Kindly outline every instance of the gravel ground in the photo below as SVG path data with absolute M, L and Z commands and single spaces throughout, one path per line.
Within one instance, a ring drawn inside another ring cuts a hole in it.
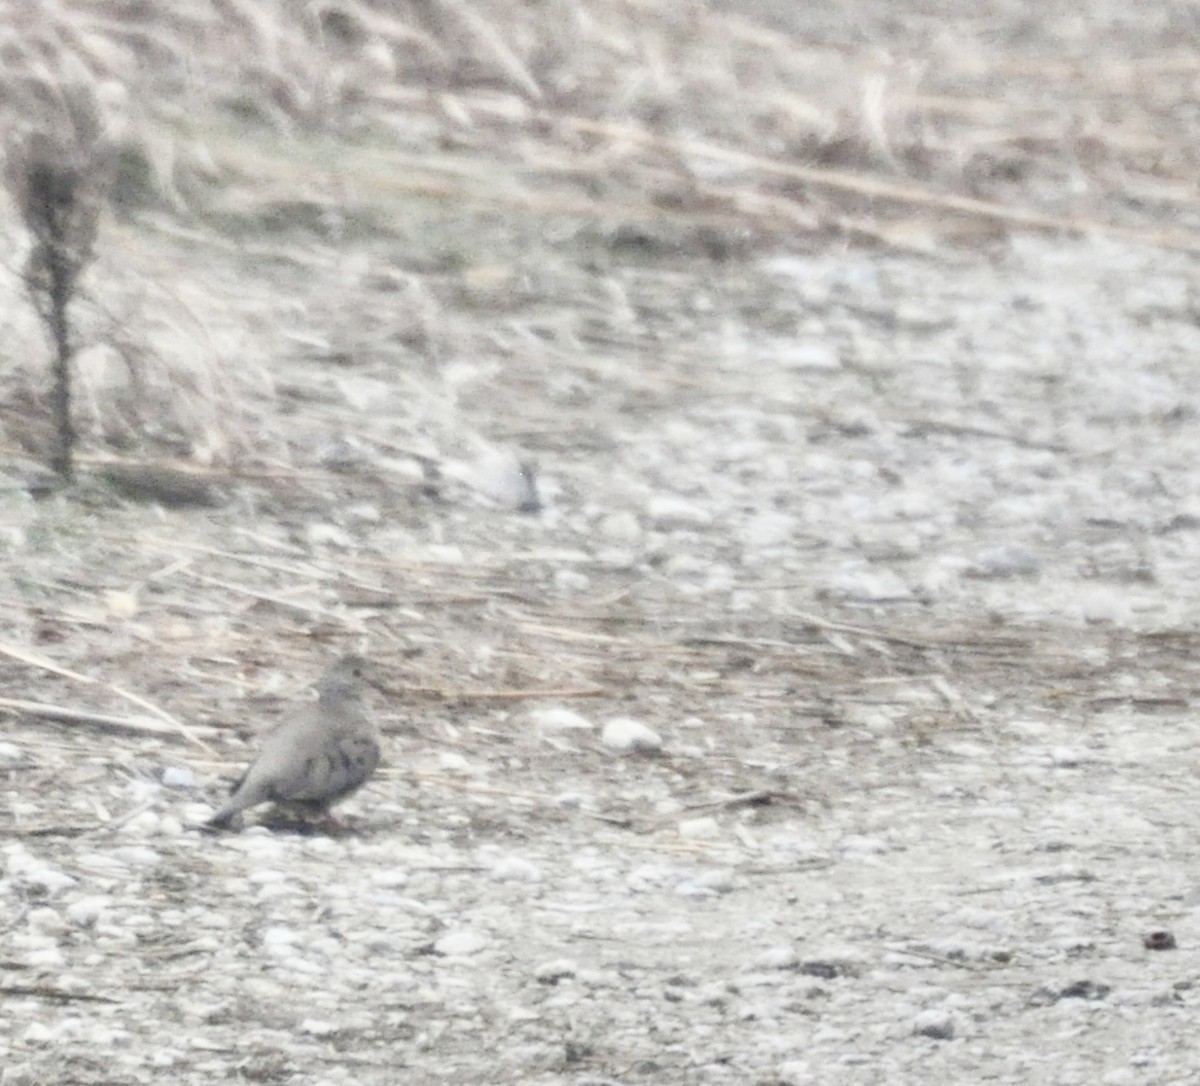
M 1159 1083 L 1193 1081 L 1196 949 L 1193 685 L 1197 331 L 1187 258 L 1111 244 L 1022 239 L 988 256 L 931 259 L 849 253 L 762 259 L 722 278 L 684 267 L 609 271 L 631 311 L 623 344 L 605 350 L 551 347 L 457 374 L 458 419 L 524 436 L 547 506 L 532 516 L 505 507 L 505 455 L 461 463 L 435 499 L 384 481 L 399 461 L 283 496 L 252 487 L 221 510 L 157 510 L 95 494 L 5 504 L 13 607 L 7 641 L 93 675 L 109 672 L 186 720 L 221 756 L 176 741 L 13 717 L 3 737 L 3 1083 L 280 1081 L 285 1082 Z M 389 769 L 345 807 L 356 833 L 334 838 L 250 829 L 209 838 L 195 829 L 248 749 L 241 741 L 304 692 L 331 650 L 362 643 L 396 669 L 399 693 L 385 705 Z M 318 459 L 344 428 L 375 452 L 412 422 L 390 406 L 405 391 L 382 356 L 341 371 L 295 362 L 294 447 Z M 562 696 L 445 702 L 404 693 L 441 676 L 473 690 L 562 689 Z M 7 694 L 78 703 L 78 687 L 9 663 Z M 171 553 L 219 575 L 182 597 L 153 585 L 172 578 Z M 384 403 L 367 414 L 353 410 L 353 382 L 378 382 Z M 258 631 L 302 646 L 282 673 Z M 137 606 L 114 607 L 111 593 L 141 576 Z M 542 309 L 527 297 L 505 319 L 510 331 Z M 369 581 L 382 596 L 372 608 L 346 602 Z M 1152 952 L 1143 939 L 1170 931 L 1179 949 Z M 239 601 L 230 569 L 262 596 Z M 678 323 L 647 349 L 653 320 Z M 88 602 L 63 604 L 69 580 Z M 675 305 L 651 304 L 666 281 Z

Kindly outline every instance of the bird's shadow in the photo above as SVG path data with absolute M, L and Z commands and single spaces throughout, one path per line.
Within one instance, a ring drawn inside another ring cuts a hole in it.
M 360 839 L 372 836 L 386 827 L 357 821 L 347 822 L 333 818 L 314 818 L 280 812 L 270 813 L 249 825 L 262 827 L 274 834 L 311 838 L 319 837 Z M 204 824 L 198 828 L 207 835 L 214 836 L 239 833 L 247 824 L 236 824 L 229 826 L 215 826 Z

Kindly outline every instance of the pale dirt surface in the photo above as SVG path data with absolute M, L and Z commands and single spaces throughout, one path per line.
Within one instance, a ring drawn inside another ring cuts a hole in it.
M 35 502 L 18 485 L 3 495 L 5 644 L 101 681 L 95 686 L 6 658 L 0 695 L 126 714 L 143 712 L 106 683 L 143 697 L 193 728 L 191 741 L 7 716 L 0 737 L 0 1083 L 1083 1083 L 1195 1082 L 1197 949 L 1196 635 L 1198 314 L 1193 257 L 1125 242 L 1024 236 L 920 257 L 853 249 L 751 251 L 722 263 L 653 235 L 640 249 L 498 232 L 477 268 L 412 272 L 420 231 L 361 242 L 314 239 L 302 266 L 261 244 L 238 251 L 128 225 L 117 229 L 123 273 L 206 299 L 210 349 L 270 374 L 258 405 L 279 477 L 240 481 L 217 509 L 155 509 L 94 485 Z M 300 698 L 331 653 L 363 648 L 389 669 L 387 769 L 343 809 L 355 832 L 335 839 L 262 830 L 211 838 L 196 831 L 262 728 Z M 532 515 L 483 498 L 511 481 L 505 455 L 532 458 L 545 506 Z M 635 718 L 662 736 L 660 753 L 616 753 L 600 740 L 604 723 Z M 1179 949 L 1148 952 L 1142 937 L 1169 930 Z

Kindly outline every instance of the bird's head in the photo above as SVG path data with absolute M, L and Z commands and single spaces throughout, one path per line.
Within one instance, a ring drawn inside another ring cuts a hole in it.
M 319 683 L 319 690 L 322 698 L 333 697 L 360 696 L 365 692 L 365 687 L 370 686 L 383 691 L 382 675 L 378 666 L 361 655 L 348 654 L 333 662 L 327 669 Z

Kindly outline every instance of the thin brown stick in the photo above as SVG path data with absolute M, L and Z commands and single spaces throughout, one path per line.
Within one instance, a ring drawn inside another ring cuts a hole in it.
M 0 997 L 19 996 L 43 998 L 65 1003 L 70 1002 L 83 1002 L 117 1004 L 121 1000 L 106 996 L 83 992 L 75 992 L 49 985 L 37 984 L 39 985 L 8 985 L 0 986 Z
M 103 729 L 161 736 L 182 736 L 215 757 L 217 753 L 199 738 L 200 734 L 212 736 L 219 734 L 217 729 L 206 726 L 194 726 L 185 728 L 152 718 L 124 717 L 54 704 L 0 697 L 0 709 L 5 708 L 43 718 L 98 726 Z
M 0 644 L 0 654 L 71 680 L 84 685 L 103 685 L 117 695 L 147 711 L 174 731 L 209 755 L 216 757 L 216 752 L 198 736 L 196 729 L 185 724 L 169 713 L 143 697 L 112 683 L 103 683 L 99 680 L 62 667 L 47 659 L 29 653 L 17 647 Z M 136 720 L 138 718 L 124 718 L 89 713 L 88 717 L 78 716 L 59 719 L 70 719 L 115 727 L 120 727 L 122 721 Z M 49 715 L 45 713 L 39 714 L 28 706 L 46 706 L 42 703 L 5 699 L 0 699 L 0 705 L 5 705 L 38 715 Z M 84 710 L 72 710 L 50 705 L 49 708 L 76 713 L 88 713 Z M 143 731 L 153 730 L 142 725 L 131 729 Z
M 406 687 L 401 690 L 388 692 L 408 697 L 412 696 L 444 701 L 512 701 L 601 697 L 609 695 L 610 691 L 602 688 L 560 688 L 471 691 L 429 687 Z
M 295 610 L 308 615 L 314 615 L 334 621 L 352 629 L 358 629 L 345 616 L 315 604 L 294 601 L 280 595 L 261 592 L 230 582 L 201 574 L 189 569 L 185 575 L 196 581 L 262 602 L 272 603 L 278 606 Z
M 577 131 L 659 148 L 686 157 L 699 157 L 832 190 L 944 212 L 951 212 L 1034 229 L 1081 234 L 1099 234 L 1191 252 L 1200 252 L 1200 237 L 1179 231 L 1148 230 L 1070 216 L 1058 216 L 1023 208 L 1014 208 L 977 198 L 938 192 L 918 186 L 899 184 L 876 177 L 800 165 L 768 158 L 698 140 L 674 139 L 633 125 L 551 115 L 546 119 L 572 127 Z

